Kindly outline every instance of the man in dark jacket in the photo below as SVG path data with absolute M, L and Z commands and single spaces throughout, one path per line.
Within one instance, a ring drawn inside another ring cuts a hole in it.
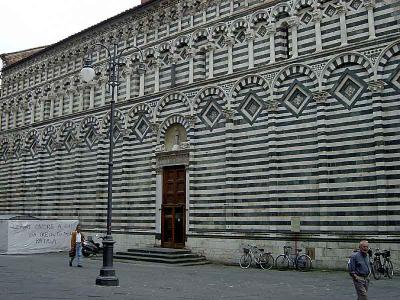
M 371 271 L 370 263 L 368 257 L 367 253 L 369 248 L 368 241 L 362 240 L 359 244 L 359 249 L 357 252 L 353 253 L 349 260 L 348 264 L 350 276 L 353 278 L 353 282 L 358 296 L 357 300 L 367 300 L 368 298 L 367 294 L 368 290 L 369 282 L 369 278 Z

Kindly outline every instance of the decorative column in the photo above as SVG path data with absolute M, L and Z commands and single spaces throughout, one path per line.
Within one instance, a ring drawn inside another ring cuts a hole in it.
M 159 92 L 160 90 L 160 72 L 161 62 L 157 55 L 157 57 L 155 59 L 154 71 L 155 81 L 155 85 L 154 90 L 155 92 Z
M 30 114 L 30 121 L 32 125 L 35 121 L 35 103 L 34 99 L 30 98 L 28 105 L 29 106 Z
M 65 96 L 64 92 L 59 91 L 57 94 L 57 95 L 59 98 L 59 112 L 58 116 L 60 116 L 60 118 L 63 114 L 64 106 L 64 94 Z
M 5 122 L 5 128 L 6 130 L 9 129 L 9 125 L 10 113 L 10 108 L 8 103 L 5 108 L 5 115 L 6 119 Z
M 73 112 L 73 108 L 74 94 L 76 91 L 76 89 L 72 87 L 71 88 L 69 91 L 69 113 L 72 114 Z
M 126 86 L 126 93 L 125 100 L 129 100 L 131 97 L 131 80 L 132 70 L 130 64 L 129 66 L 128 64 L 127 69 L 125 69 L 123 73 L 123 77 L 125 78 Z
M 0 132 L 2 128 L 3 114 L 3 108 L 0 107 Z
M 235 0 L 231 0 L 230 3 L 230 13 L 233 14 L 234 12 L 234 4 Z
M 50 101 L 50 110 L 49 117 L 52 118 L 54 117 L 54 104 L 55 98 L 54 100 L 54 95 L 50 95 L 49 97 Z
M 83 111 L 84 109 L 84 94 L 85 86 L 81 84 L 77 86 L 77 91 L 79 95 L 79 104 L 78 111 Z
M 181 1 L 183 2 L 179 2 L 177 6 L 177 10 L 178 26 L 178 32 L 181 32 L 182 30 L 182 20 L 184 16 L 183 9 L 183 3 L 185 2 Z
M 270 39 L 270 63 L 275 63 L 276 59 L 275 48 L 275 37 L 276 29 L 275 24 L 271 24 L 271 25 L 267 27 L 267 34 L 269 35 Z
M 108 80 L 107 76 L 103 75 L 99 80 L 99 82 L 101 89 L 101 105 L 104 106 L 106 101 L 106 83 Z
M 48 101 L 47 97 L 42 97 L 38 102 L 40 106 L 40 120 L 43 121 L 44 119 L 45 111 L 44 113 L 45 107 L 45 103 L 47 99 Z
M 321 27 L 322 13 L 320 9 L 319 8 L 319 4 L 318 2 L 314 2 L 312 6 L 314 9 L 312 12 L 312 18 L 315 24 L 315 31 L 316 47 L 316 51 L 321 51 L 322 49 L 322 44 Z
M 187 52 L 187 56 L 189 60 L 189 84 L 192 84 L 194 81 L 194 61 L 195 49 L 191 48 L 189 48 Z
M 294 16 L 289 19 L 288 24 L 290 28 L 291 32 L 291 36 L 292 52 L 292 58 L 294 58 L 298 57 L 298 32 L 299 18 L 295 16 Z
M 222 1 L 223 0 L 215 0 L 214 2 L 216 10 L 216 18 L 219 18 L 220 16 L 220 5 Z
M 140 75 L 139 90 L 139 97 L 144 96 L 145 88 L 145 71 L 139 69 L 138 71 L 139 77 Z
M 214 57 L 215 45 L 211 42 L 209 42 L 208 46 L 207 44 L 207 49 L 209 57 L 209 66 L 208 79 L 210 79 L 214 78 Z
M 368 17 L 369 33 L 369 39 L 373 39 L 376 38 L 375 28 L 374 9 L 376 7 L 376 3 L 375 0 L 363 0 L 363 1 L 368 13 Z
M 94 107 L 94 103 L 95 89 L 95 85 L 93 82 L 89 84 L 90 88 L 90 92 L 89 105 L 89 109 L 95 108 Z
M 248 55 L 249 69 L 255 68 L 254 67 L 254 43 L 255 35 L 253 30 L 249 28 L 248 28 L 246 32 L 246 38 L 248 45 Z
M 233 74 L 233 47 L 235 43 L 235 41 L 234 37 L 230 34 L 228 34 L 227 39 L 226 37 L 225 43 L 227 47 L 228 53 L 228 74 Z
M 340 19 L 340 25 L 341 41 L 341 45 L 344 46 L 348 44 L 347 28 L 346 21 L 347 5 L 345 4 L 347 3 L 342 0 L 340 0 L 338 4 L 337 5 L 337 9 Z

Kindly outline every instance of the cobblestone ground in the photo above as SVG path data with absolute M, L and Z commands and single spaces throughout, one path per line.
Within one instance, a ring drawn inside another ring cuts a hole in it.
M 228 299 L 240 299 L 253 300 L 264 299 L 290 300 L 339 299 L 337 300 L 356 299 L 355 291 L 349 276 L 344 272 L 331 272 L 315 271 L 307 273 L 302 273 L 294 271 L 267 271 L 256 269 L 243 270 L 235 266 L 210 265 L 191 267 L 178 267 L 155 264 L 129 263 L 114 263 L 120 283 L 120 287 L 98 287 L 94 283 L 102 264 L 102 260 L 85 259 L 83 268 L 69 267 L 67 254 L 62 253 L 54 254 L 26 255 L 13 256 L 0 255 L 0 300 L 52 299 L 133 299 L 137 300 L 160 299 L 166 300 L 191 299 L 201 300 Z M 389 280 L 372 281 L 370 288 L 370 299 L 395 300 L 400 300 L 400 278 Z

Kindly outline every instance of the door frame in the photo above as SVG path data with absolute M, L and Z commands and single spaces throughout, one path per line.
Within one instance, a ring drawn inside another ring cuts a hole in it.
M 188 176 L 187 167 L 184 165 L 174 165 L 172 166 L 166 166 L 162 169 L 162 173 L 161 178 L 162 178 L 161 187 L 161 206 L 160 210 L 161 214 L 161 226 L 160 231 L 161 235 L 160 237 L 161 243 L 161 247 L 170 248 L 174 248 L 181 249 L 185 247 L 185 243 L 187 239 L 187 225 L 188 211 L 187 207 L 188 203 Z M 166 169 L 179 170 L 184 170 L 185 190 L 185 199 L 183 203 L 164 203 L 164 177 Z M 164 223 L 165 221 L 165 209 L 172 208 L 172 235 L 174 238 L 175 221 L 174 223 L 176 209 L 182 207 L 182 216 L 183 220 L 182 225 L 182 243 L 172 242 L 165 241 Z

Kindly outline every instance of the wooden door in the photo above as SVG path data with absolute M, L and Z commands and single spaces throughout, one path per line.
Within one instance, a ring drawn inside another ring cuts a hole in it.
M 175 166 L 173 167 L 167 167 L 163 169 L 163 192 L 162 215 L 162 246 L 169 248 L 183 248 L 185 244 L 185 230 L 186 222 L 185 218 L 186 214 L 186 171 L 184 166 Z

